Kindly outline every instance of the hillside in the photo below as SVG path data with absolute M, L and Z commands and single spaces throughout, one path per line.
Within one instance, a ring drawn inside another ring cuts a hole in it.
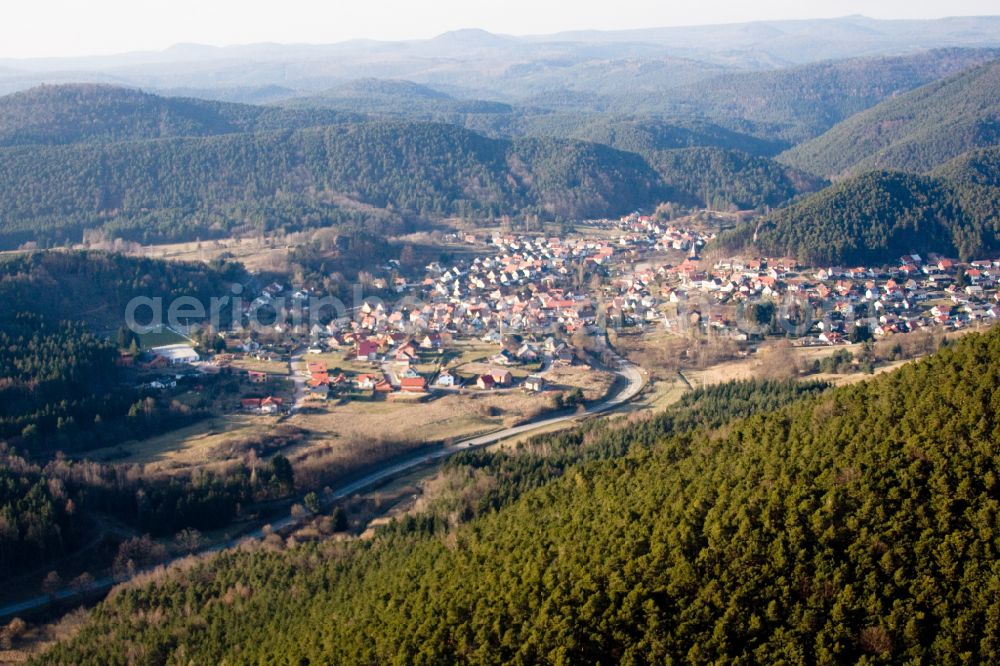
M 988 221 L 991 234 L 1000 236 L 1000 157 L 1000 146 L 967 152 L 934 170 L 933 174 L 953 184 L 955 195 L 961 207 L 971 219 Z
M 664 182 L 676 190 L 685 193 L 698 204 L 720 210 L 731 208 L 748 209 L 764 206 L 777 206 L 804 193 L 812 192 L 822 187 L 823 182 L 816 178 L 763 157 L 755 157 L 739 151 L 714 148 L 688 148 L 686 149 L 650 151 L 646 153 L 647 161 L 660 175 Z
M 127 89 L 98 86 L 49 86 L 0 99 L 0 247 L 11 248 L 30 241 L 44 245 L 77 241 L 85 229 L 100 228 L 125 239 L 154 242 L 335 225 L 367 226 L 373 233 L 390 234 L 406 229 L 413 219 L 461 215 L 476 217 L 536 214 L 552 219 L 611 215 L 668 200 L 723 208 L 773 206 L 818 187 L 818 180 L 754 154 L 772 154 L 781 146 L 704 121 L 532 111 L 483 102 L 490 108 L 456 110 L 472 103 L 405 81 L 363 80 L 339 88 L 344 99 L 361 98 L 368 109 L 378 100 L 413 117 L 440 118 L 486 131 L 491 137 L 452 124 L 395 120 L 357 120 L 358 116 L 316 108 L 284 109 L 161 97 Z
M 114 331 L 124 323 L 124 315 L 128 301 L 138 296 L 165 299 L 178 296 L 192 296 L 203 302 L 226 293 L 231 283 L 246 283 L 249 279 L 239 264 L 220 261 L 207 264 L 149 259 L 95 251 L 80 252 L 55 251 L 11 254 L 0 256 L 0 300 L 6 307 L 0 315 L 0 328 L 6 323 L 8 315 L 30 313 L 52 322 L 68 321 L 83 322 L 90 330 L 105 333 Z M 224 307 L 219 312 L 227 322 L 228 310 Z
M 620 452 L 609 460 L 581 464 L 462 527 L 448 525 L 462 511 L 406 520 L 372 541 L 244 548 L 121 588 L 93 612 L 79 633 L 41 657 L 46 664 L 151 662 L 446 663 L 951 663 L 1000 661 L 997 502 L 998 377 L 1000 373 L 1000 331 L 968 336 L 930 358 L 866 382 L 813 397 L 717 429 L 651 438 L 651 445 L 627 446 L 657 430 L 651 422 L 579 435 L 549 435 Z M 545 473 L 545 459 L 528 465 L 527 453 L 512 453 L 507 479 Z M 469 466 L 466 491 L 488 484 Z
M 813 173 L 830 176 L 853 174 L 872 169 L 891 169 L 919 172 L 927 171 L 969 150 L 1000 144 L 1000 61 L 994 61 L 887 100 L 838 124 L 821 136 L 790 149 L 780 157 L 783 162 Z
M 740 151 L 754 155 L 771 156 L 780 151 L 783 144 L 734 131 L 702 119 L 680 118 L 660 119 L 653 117 L 638 117 L 609 114 L 596 114 L 557 112 L 526 114 L 507 131 L 534 136 L 547 136 L 596 142 L 622 150 L 644 154 L 649 151 L 696 147 L 709 147 Z
M 548 109 L 475 99 L 458 98 L 428 86 L 400 80 L 364 79 L 347 83 L 317 95 L 299 97 L 281 102 L 282 106 L 291 109 L 336 109 L 408 119 L 450 123 L 492 136 L 512 138 L 526 136 L 572 139 L 600 143 L 631 152 L 701 146 L 736 149 L 753 154 L 771 156 L 788 147 L 788 143 L 764 139 L 732 130 L 700 118 L 660 118 L 652 115 L 642 116 L 567 110 L 555 111 Z
M 364 206 L 393 209 L 401 214 L 431 216 L 537 213 L 550 217 L 575 217 L 614 214 L 657 202 L 662 190 L 656 173 L 638 156 L 594 144 L 542 139 L 496 140 L 452 126 L 426 123 L 368 122 L 299 130 L 93 145 L 6 148 L 0 151 L 0 246 L 9 247 L 29 240 L 59 242 L 78 239 L 83 228 L 101 227 L 126 238 L 146 240 L 210 237 L 233 232 L 365 220 Z
M 131 386 L 120 386 L 121 372 L 114 363 L 119 349 L 108 338 L 125 324 L 126 305 L 137 296 L 155 299 L 188 296 L 204 303 L 228 291 L 229 284 L 249 280 L 241 266 L 222 262 L 209 265 L 159 261 L 98 252 L 39 252 L 0 256 L 0 301 L 5 305 L 0 315 L 0 449 L 11 447 L 37 457 L 57 450 L 78 451 L 115 444 L 148 431 L 160 430 L 183 419 L 191 420 L 194 414 L 164 414 L 162 419 L 127 419 L 131 406 L 145 396 Z M 231 308 L 220 308 L 220 325 L 230 322 Z M 5 556 L 0 552 L 0 570 L 5 570 Z
M 770 256 L 791 256 L 810 264 L 858 264 L 892 262 L 903 254 L 937 252 L 969 259 L 1000 248 L 995 219 L 991 214 L 1000 204 L 1000 188 L 984 185 L 974 188 L 956 178 L 920 176 L 898 172 L 870 172 L 840 182 L 787 207 L 775 211 L 758 223 L 748 224 L 719 238 L 720 245 L 732 252 L 749 251 Z
M 190 136 L 203 136 L 277 129 L 295 129 L 355 120 L 359 116 L 323 110 L 300 111 L 191 99 L 162 97 L 127 88 L 89 84 L 73 84 L 40 87 L 0 97 L 0 146 L 67 144 L 77 142 L 110 142 Z

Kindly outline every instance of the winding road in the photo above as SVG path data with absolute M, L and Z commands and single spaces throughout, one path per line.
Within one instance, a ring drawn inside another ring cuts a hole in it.
M 568 413 L 533 421 L 517 426 L 460 441 L 433 451 L 421 453 L 401 460 L 391 461 L 384 466 L 335 489 L 330 499 L 339 500 L 381 483 L 397 475 L 410 471 L 428 463 L 443 459 L 461 451 L 484 447 L 540 428 L 590 415 L 609 412 L 630 401 L 639 394 L 645 384 L 645 379 L 641 369 L 619 358 L 613 371 L 625 380 L 625 386 L 615 394 L 598 403 L 592 404 L 581 412 Z M 92 594 L 109 589 L 127 578 L 106 576 L 95 580 L 83 590 L 72 587 L 63 588 L 51 595 L 40 595 L 0 608 L 0 618 L 9 617 L 43 608 L 53 601 L 63 601 L 78 597 L 81 593 Z M 216 552 L 237 546 L 246 539 L 263 537 L 268 531 L 280 530 L 294 525 L 298 520 L 290 515 L 236 538 L 211 545 L 199 550 L 198 554 Z M 304 394 L 305 380 L 296 376 L 293 365 L 301 361 L 304 350 L 296 350 L 290 358 L 293 380 L 296 384 L 296 400 L 294 408 L 299 407 L 299 396 Z

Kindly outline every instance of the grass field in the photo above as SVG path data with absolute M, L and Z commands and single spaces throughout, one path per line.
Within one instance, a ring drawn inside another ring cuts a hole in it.
M 484 361 L 500 351 L 500 346 L 495 344 L 489 344 L 476 341 L 462 341 L 453 345 L 446 350 L 444 356 L 444 364 L 449 367 L 457 367 L 468 363 Z
M 177 344 L 191 344 L 191 341 L 186 337 L 166 327 L 162 327 L 157 330 L 139 335 L 141 349 L 148 349 L 154 347 Z
M 615 378 L 611 373 L 581 365 L 549 368 L 543 375 L 554 390 L 571 390 L 579 387 L 583 392 L 584 399 L 588 401 L 595 401 L 604 398 L 607 394 L 614 382 Z
M 233 440 L 249 436 L 266 434 L 273 426 L 274 418 L 239 414 L 228 414 L 202 420 L 188 426 L 144 440 L 128 442 L 112 449 L 99 449 L 88 453 L 89 459 L 100 460 L 107 456 L 113 456 L 116 463 L 144 464 L 150 472 L 167 471 L 205 465 L 210 459 L 210 452 L 219 446 Z M 126 452 L 126 456 L 120 456 L 120 452 Z
M 364 460 L 370 451 L 401 451 L 430 442 L 454 440 L 503 428 L 537 416 L 550 405 L 537 397 L 516 391 L 477 395 L 450 394 L 424 401 L 417 396 L 401 396 L 393 400 L 359 401 L 324 406 L 315 411 L 297 413 L 284 422 L 307 431 L 306 439 L 283 452 L 294 461 L 309 459 L 320 454 L 337 459 L 342 466 L 348 466 L 353 456 Z M 229 464 L 217 454 L 229 444 L 250 438 L 266 437 L 276 427 L 277 417 L 230 412 L 202 420 L 185 427 L 144 440 L 129 442 L 117 447 L 92 451 L 87 456 L 92 459 L 145 465 L 147 472 L 181 472 L 197 467 L 215 468 Z M 256 385 L 241 384 L 241 395 Z M 290 392 L 290 382 L 282 382 L 281 386 Z M 230 400 L 238 402 L 238 394 Z
M 262 245 L 256 238 L 237 239 L 232 238 L 207 241 L 178 243 L 143 246 L 136 254 L 156 258 L 179 261 L 210 261 L 221 256 L 225 256 L 241 262 L 250 270 L 274 270 L 287 266 L 288 249 L 282 245 L 271 246 L 266 243 Z
M 628 411 L 638 411 L 645 410 L 660 411 L 676 403 L 689 389 L 678 377 L 671 379 L 661 379 L 650 382 L 642 394 L 630 404 Z
M 265 372 L 270 375 L 281 376 L 286 376 L 290 373 L 288 363 L 281 361 L 263 361 L 255 359 L 251 357 L 245 357 L 231 362 L 232 367 L 240 370 L 249 371 Z

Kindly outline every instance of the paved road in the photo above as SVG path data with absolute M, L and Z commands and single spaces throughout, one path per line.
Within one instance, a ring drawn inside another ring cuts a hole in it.
M 625 386 L 616 394 L 601 402 L 590 406 L 584 412 L 563 414 L 464 440 L 436 450 L 393 462 L 334 490 L 332 499 L 339 500 L 376 485 L 399 474 L 410 471 L 428 463 L 448 457 L 460 451 L 487 446 L 508 438 L 540 428 L 574 419 L 585 414 L 597 414 L 611 411 L 634 398 L 641 391 L 645 382 L 640 368 L 620 360 L 619 367 L 613 370 L 626 381 Z M 50 596 L 41 595 L 0 608 L 0 617 L 9 617 L 45 607 L 51 600 L 66 600 L 76 597 L 80 591 L 72 588 L 65 588 Z M 242 536 L 204 548 L 201 553 L 215 552 L 236 546 L 247 538 L 260 538 L 269 530 L 279 530 L 293 525 L 297 521 L 289 515 Z M 107 589 L 124 579 L 106 577 L 95 580 L 86 590 L 89 594 Z M 294 365 L 300 361 L 305 350 L 296 350 L 289 359 L 293 378 L 296 383 L 296 407 L 299 401 L 299 378 L 295 375 Z M 302 379 L 302 391 L 304 396 L 304 379 Z

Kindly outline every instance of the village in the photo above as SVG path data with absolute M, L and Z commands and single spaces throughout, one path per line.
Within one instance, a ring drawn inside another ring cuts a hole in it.
M 390 305 L 389 298 L 367 298 L 348 315 L 306 326 L 289 324 L 288 304 L 307 316 L 311 299 L 321 296 L 318 287 L 269 283 L 246 308 L 281 307 L 282 313 L 273 324 L 273 337 L 226 333 L 226 351 L 204 359 L 184 340 L 147 351 L 149 368 L 192 364 L 204 373 L 235 369 L 245 375 L 240 410 L 262 414 L 278 414 L 337 401 L 422 400 L 433 394 L 506 391 L 559 394 L 555 406 L 571 405 L 583 400 L 581 377 L 606 370 L 605 333 L 608 328 L 690 335 L 705 334 L 732 340 L 748 353 L 768 337 L 790 337 L 797 346 L 833 346 L 934 328 L 954 330 L 998 317 L 1000 262 L 980 259 L 965 265 L 947 257 L 906 255 L 890 266 L 806 267 L 791 258 L 708 258 L 714 234 L 636 213 L 617 220 L 588 221 L 589 234 L 565 238 L 496 232 L 486 238 L 472 234 L 456 235 L 457 240 L 485 249 L 445 265 L 437 260 L 426 265 L 423 275 L 402 275 L 391 262 L 373 284 L 384 295 L 396 295 L 399 306 Z M 288 377 L 294 385 L 294 392 L 266 390 Z

